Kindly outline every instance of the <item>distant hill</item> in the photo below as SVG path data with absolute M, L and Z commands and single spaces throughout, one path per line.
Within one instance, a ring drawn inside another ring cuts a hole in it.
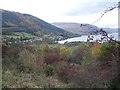
M 59 38 L 59 37 L 64 39 L 68 38 L 75 37 L 85 34 L 95 34 L 96 30 L 97 30 L 101 29 L 96 26 L 91 25 L 89 24 L 73 23 L 54 23 L 50 24 L 34 16 L 27 14 L 23 14 L 18 12 L 3 10 L 2 8 L 2 34 L 5 35 L 10 35 L 17 32 L 17 34 L 21 32 L 22 33 L 29 33 L 25 35 L 31 34 L 35 36 L 37 31 L 38 32 L 42 34 L 42 35 L 46 37 L 47 36 L 51 37 L 49 38 L 55 37 Z M 105 31 L 109 33 L 117 32 L 118 30 L 116 28 L 110 29 L 112 28 L 104 28 Z
M 2 28 L 3 32 L 2 30 L 3 35 L 8 34 L 10 34 L 14 32 L 24 32 L 32 34 L 36 34 L 34 33 L 39 31 L 45 35 L 45 34 L 47 35 L 58 36 L 67 37 L 65 38 L 69 37 L 67 38 L 77 36 L 79 35 L 75 34 L 74 34 L 66 31 L 62 29 L 52 25 L 34 16 L 26 14 L 23 14 L 16 12 L 4 10 L 2 10 Z
M 61 28 L 67 31 L 74 32 L 72 33 L 86 34 L 94 33 L 95 31 L 99 29 L 98 27 L 88 24 L 72 23 L 51 23 L 57 27 Z
M 118 33 L 118 28 L 102 28 L 108 33 Z
M 92 34 L 90 33 L 95 34 L 96 30 L 98 30 L 99 32 L 100 28 L 98 27 L 93 25 L 80 23 L 66 23 L 62 22 L 64 23 L 60 22 L 55 22 L 57 23 L 52 23 L 52 25 L 56 25 L 55 26 L 63 29 L 67 31 L 79 34 L 83 35 L 84 34 Z M 103 28 L 103 30 L 104 30 L 108 33 L 113 33 L 118 32 L 118 29 L 116 28 Z

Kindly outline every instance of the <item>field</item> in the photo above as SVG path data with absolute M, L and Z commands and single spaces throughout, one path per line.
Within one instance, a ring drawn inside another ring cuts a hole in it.
M 17 33 L 13 33 L 12 35 L 4 35 L 4 37 L 11 38 L 15 39 L 23 37 L 21 38 L 33 38 L 38 37 L 31 34 L 23 32 L 15 32 Z

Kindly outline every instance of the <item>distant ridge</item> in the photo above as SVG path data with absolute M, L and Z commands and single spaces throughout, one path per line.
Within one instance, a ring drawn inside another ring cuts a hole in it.
M 92 34 L 90 33 L 95 34 L 95 31 L 101 29 L 98 27 L 93 25 L 82 23 L 66 22 L 56 22 L 51 24 L 54 25 L 59 28 L 61 28 L 67 31 L 79 34 L 83 35 L 84 34 Z M 108 33 L 113 33 L 118 32 L 118 29 L 116 28 L 102 28 Z

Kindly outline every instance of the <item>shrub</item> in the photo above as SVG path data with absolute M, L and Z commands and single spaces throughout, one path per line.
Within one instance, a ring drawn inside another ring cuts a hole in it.
M 105 82 L 103 83 L 107 86 L 105 87 L 110 87 L 110 84 L 112 86 L 113 83 L 111 84 L 111 82 L 112 82 L 116 82 L 119 77 L 118 76 L 118 59 L 119 61 L 118 55 L 118 51 L 120 51 L 120 47 L 119 49 L 120 46 L 113 42 L 109 43 L 111 42 L 107 42 L 105 43 L 101 46 L 100 53 L 100 54 L 98 58 L 98 59 L 100 63 L 99 68 L 100 66 L 99 73 L 99 77 L 100 77 L 102 82 Z
M 25 49 L 25 45 L 23 44 L 13 44 L 9 46 L 11 47 L 10 48 L 8 52 L 10 54 L 8 55 L 9 57 L 18 58 L 19 56 L 20 51 L 21 53 L 21 49 Z
M 2 56 L 3 58 L 9 55 L 10 48 L 11 47 L 5 44 L 2 44 Z
M 35 71 L 37 70 L 37 65 L 36 56 L 27 50 L 25 49 L 19 53 L 19 58 L 26 68 L 28 72 Z
M 58 63 L 60 60 L 59 54 L 58 56 L 56 53 L 48 53 L 44 55 L 44 60 L 46 64 Z
M 62 61 L 58 64 L 58 68 L 57 73 L 59 79 L 63 81 L 68 83 L 69 79 L 68 76 L 69 70 L 68 66 L 69 66 L 67 62 L 63 61 Z
M 43 57 L 45 54 L 50 52 L 50 48 L 47 44 L 43 44 L 39 46 L 37 50 L 38 56 Z
M 108 66 L 112 64 L 114 62 L 118 61 L 118 54 L 119 48 L 120 46 L 118 46 L 114 43 L 111 43 L 107 42 L 103 44 L 100 49 L 100 53 L 99 58 L 98 58 L 101 63 L 102 66 Z
M 55 71 L 55 66 L 53 65 L 47 65 L 45 71 L 46 76 L 50 76 L 54 74 L 56 70 Z
M 23 72 L 27 69 L 26 68 L 24 64 L 21 60 L 20 61 L 19 59 L 15 61 L 16 68 L 21 72 Z
M 64 46 L 60 45 L 58 46 L 57 47 L 58 51 L 61 58 L 61 60 L 66 60 L 67 62 L 70 56 L 70 53 L 68 48 Z
M 74 64 L 69 64 L 68 62 L 62 61 L 59 63 L 58 69 L 57 72 L 58 70 L 57 75 L 58 73 L 58 78 L 64 82 L 69 83 L 71 80 L 71 83 L 74 79 L 76 75 L 77 71 L 79 68 L 78 69 L 79 65 L 78 66 Z
M 81 43 L 78 48 L 75 49 L 72 53 L 70 60 L 70 62 L 78 64 L 79 64 L 83 63 L 81 62 L 85 60 L 90 60 L 91 58 L 91 49 L 89 45 L 84 43 Z
M 95 42 L 93 47 L 92 48 L 92 55 L 93 57 L 97 57 L 99 55 L 100 49 L 100 43 L 99 42 Z

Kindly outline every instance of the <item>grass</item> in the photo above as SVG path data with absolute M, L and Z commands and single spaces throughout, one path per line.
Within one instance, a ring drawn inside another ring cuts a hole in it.
M 16 33 L 15 33 L 11 35 L 5 35 L 6 37 L 16 39 L 21 37 L 24 38 L 31 38 L 35 37 L 33 38 L 38 37 L 31 34 L 23 32 L 18 32 Z
M 10 38 L 16 39 L 21 37 L 20 36 L 12 35 L 5 35 L 5 37 Z

